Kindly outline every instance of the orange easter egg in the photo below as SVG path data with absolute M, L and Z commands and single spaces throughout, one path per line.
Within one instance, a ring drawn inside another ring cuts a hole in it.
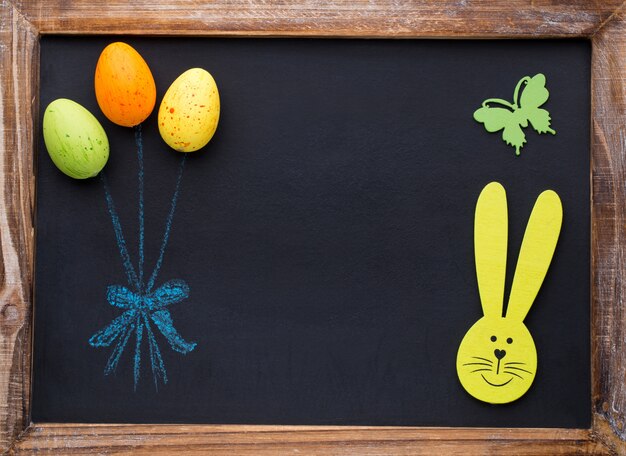
M 102 52 L 97 63 L 95 73 L 95 92 L 98 104 L 106 117 L 111 121 L 121 126 L 132 127 L 141 123 L 150 115 L 155 105 L 156 97 L 156 88 L 153 76 L 146 62 L 134 48 L 124 42 L 115 42 L 107 46 Z

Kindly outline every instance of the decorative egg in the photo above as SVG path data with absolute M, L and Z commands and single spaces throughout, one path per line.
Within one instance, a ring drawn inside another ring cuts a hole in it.
M 153 76 L 147 64 L 140 54 L 131 46 L 122 42 L 115 42 L 107 46 L 102 52 L 97 63 L 95 73 L 95 90 L 97 101 L 102 111 L 107 118 L 116 124 L 127 127 L 133 127 L 144 121 L 152 113 L 156 100 L 156 88 Z
M 70 177 L 77 179 L 84 179 L 96 176 L 103 168 L 107 162 L 109 155 L 109 145 L 107 136 L 103 128 L 96 118 L 85 108 L 72 100 L 60 98 L 50 103 L 45 111 L 43 121 L 43 133 L 45 145 L 52 160 L 58 169 Z
M 168 89 L 161 103 L 158 114 L 158 124 L 160 133 L 164 141 L 175 150 L 182 152 L 193 152 L 205 146 L 212 138 L 216 130 L 220 112 L 220 103 L 218 90 L 215 81 L 209 72 L 200 68 L 194 68 L 186 71 L 175 80 Z

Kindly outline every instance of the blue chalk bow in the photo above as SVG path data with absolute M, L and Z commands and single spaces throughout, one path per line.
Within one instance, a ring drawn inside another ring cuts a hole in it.
M 162 357 L 152 329 L 150 321 L 156 326 L 169 343 L 173 350 L 185 354 L 193 350 L 197 344 L 185 341 L 178 333 L 174 327 L 170 313 L 165 307 L 184 300 L 189 296 L 189 287 L 183 280 L 171 280 L 152 292 L 163 261 L 171 230 L 182 178 L 186 156 L 181 159 L 174 191 L 166 221 L 158 258 L 147 284 L 144 285 L 144 244 L 145 240 L 143 147 L 142 143 L 141 124 L 135 128 L 135 139 L 137 148 L 139 188 L 139 252 L 138 272 L 136 272 L 130 257 L 117 211 L 104 172 L 100 173 L 107 207 L 112 223 L 117 245 L 129 286 L 137 291 L 132 291 L 127 287 L 119 285 L 108 286 L 107 297 L 110 304 L 126 310 L 106 327 L 93 335 L 88 342 L 94 347 L 107 347 L 117 340 L 104 371 L 106 375 L 114 372 L 133 332 L 136 336 L 134 362 L 134 385 L 136 390 L 140 375 L 141 361 L 141 346 L 144 330 L 146 331 L 154 381 L 157 388 L 159 378 L 167 384 L 167 376 Z
M 175 329 L 170 313 L 166 307 L 184 300 L 189 297 L 189 287 L 183 280 L 171 280 L 150 293 L 136 293 L 124 286 L 118 285 L 109 286 L 107 290 L 107 300 L 111 305 L 126 310 L 107 326 L 94 334 L 89 340 L 89 344 L 94 347 L 107 347 L 117 340 L 114 348 L 108 360 L 105 370 L 105 375 L 114 372 L 131 335 L 134 331 L 136 335 L 134 362 L 134 383 L 136 388 L 140 376 L 141 354 L 141 345 L 144 329 L 147 335 L 151 363 L 154 380 L 156 386 L 159 378 L 167 384 L 167 376 L 162 357 L 151 326 L 151 321 L 168 342 L 172 349 L 185 355 L 196 347 L 196 342 L 186 342 Z

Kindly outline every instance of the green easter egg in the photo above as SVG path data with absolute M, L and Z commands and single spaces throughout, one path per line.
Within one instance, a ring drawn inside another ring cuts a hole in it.
M 48 152 L 56 167 L 65 174 L 76 179 L 84 179 L 96 176 L 103 168 L 107 162 L 109 155 L 109 145 L 107 136 L 103 128 L 96 118 L 85 108 L 79 104 L 69 99 L 57 99 L 49 104 L 45 111 L 43 121 L 43 132 L 45 144 Z

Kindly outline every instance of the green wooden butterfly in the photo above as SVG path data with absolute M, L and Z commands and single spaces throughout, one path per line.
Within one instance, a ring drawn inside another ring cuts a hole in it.
M 537 133 L 557 134 L 550 126 L 550 115 L 547 110 L 540 108 L 548 99 L 549 93 L 545 86 L 546 82 L 545 76 L 540 73 L 532 77 L 526 76 L 519 81 L 514 91 L 513 104 L 499 98 L 491 98 L 484 101 L 481 108 L 477 109 L 473 115 L 474 119 L 483 124 L 488 132 L 495 132 L 503 129 L 502 138 L 505 142 L 515 148 L 516 155 L 520 155 L 520 150 L 526 142 L 526 137 L 522 127 L 528 127 L 528 121 Z M 490 107 L 489 103 L 502 105 L 503 107 Z

